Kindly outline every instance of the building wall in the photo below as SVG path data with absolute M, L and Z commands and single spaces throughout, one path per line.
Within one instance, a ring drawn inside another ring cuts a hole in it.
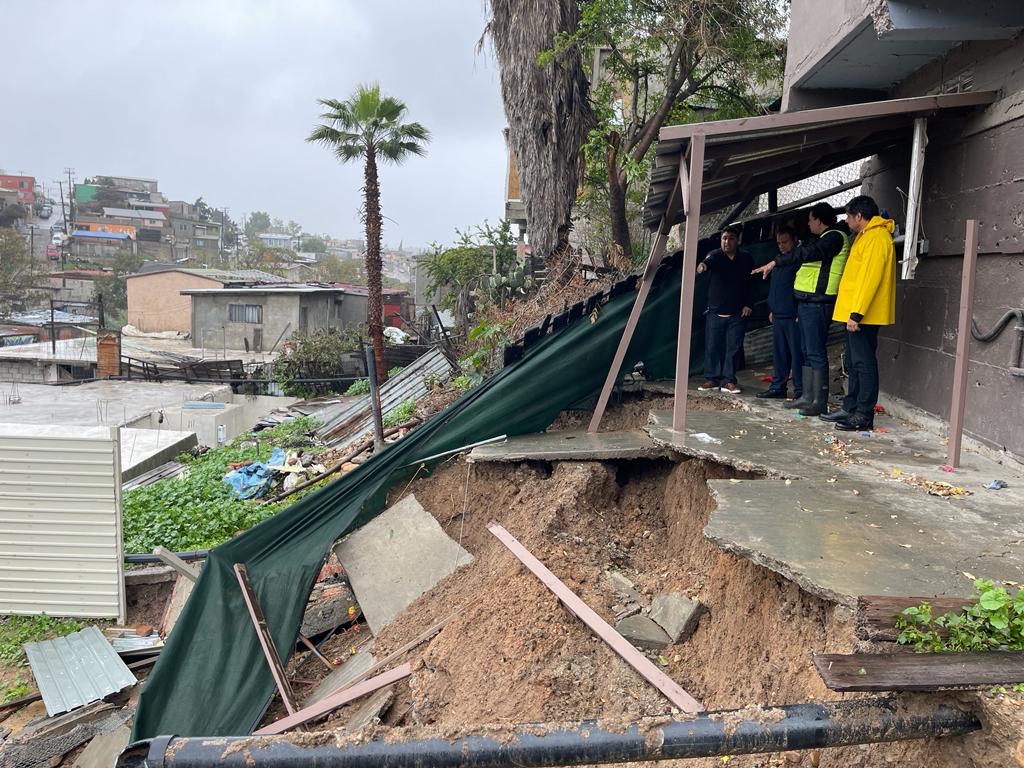
M 347 327 L 343 312 L 340 318 L 336 306 L 337 293 L 304 294 L 292 293 L 267 293 L 233 294 L 226 291 L 224 295 L 208 294 L 193 296 L 192 343 L 194 347 L 223 348 L 238 350 L 259 348 L 266 352 L 276 343 L 279 337 L 285 338 L 302 329 L 302 313 L 305 309 L 306 332 L 328 327 Z M 231 322 L 229 306 L 233 304 L 262 306 L 262 323 Z M 345 296 L 341 306 L 343 310 L 350 297 Z M 262 337 L 257 345 L 257 329 Z
M 968 43 L 908 78 L 895 90 L 894 97 L 923 95 L 966 68 L 974 70 L 974 90 L 1000 90 L 1005 101 L 968 120 L 930 125 L 922 192 L 922 227 L 929 244 L 928 254 L 921 258 L 913 281 L 899 281 L 897 295 L 897 324 L 883 333 L 878 347 L 883 389 L 945 419 L 949 418 L 966 219 L 980 220 L 980 241 L 973 315 L 986 332 L 1006 310 L 1024 305 L 1024 117 L 1007 109 L 1008 103 L 1024 100 L 1024 37 L 1012 42 Z M 1007 369 L 1012 348 L 1015 322 L 999 338 L 985 345 L 971 339 L 965 431 L 979 441 L 1024 458 L 1024 378 L 1011 376 Z M 903 204 L 898 189 L 907 189 L 906 167 L 872 177 L 863 190 L 896 215 L 903 228 Z M 905 163 L 907 158 L 881 157 L 872 162 L 883 167 Z
M 127 281 L 127 317 L 128 323 L 145 332 L 171 331 L 191 332 L 192 304 L 191 297 L 181 295 L 179 291 L 209 288 L 220 288 L 222 283 L 203 277 L 181 272 L 159 272 L 130 277 Z
M 18 199 L 19 203 L 25 206 L 30 207 L 35 203 L 35 178 L 30 176 L 10 175 L 0 175 L 0 188 L 15 190 L 18 195 Z

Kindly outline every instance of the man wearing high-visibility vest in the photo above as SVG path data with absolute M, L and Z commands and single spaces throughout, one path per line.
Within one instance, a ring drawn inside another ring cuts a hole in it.
M 829 203 L 814 204 L 808 213 L 808 228 L 814 239 L 776 257 L 753 272 L 766 278 L 776 266 L 801 265 L 795 276 L 793 290 L 797 305 L 797 315 L 803 354 L 802 380 L 803 397 L 795 401 L 785 403 L 785 407 L 797 408 L 802 416 L 826 415 L 829 390 L 829 365 L 827 351 L 827 339 L 841 278 L 850 249 L 850 239 L 845 230 L 838 224 L 835 212 Z
M 855 237 L 840 283 L 833 319 L 846 325 L 846 356 L 848 371 L 848 391 L 841 410 L 824 418 L 835 423 L 837 429 L 848 431 L 869 431 L 873 429 L 874 409 L 878 399 L 879 382 L 876 352 L 879 328 L 895 322 L 895 252 L 892 237 L 895 222 L 881 216 L 877 203 L 869 196 L 861 195 L 852 199 L 846 206 L 846 222 Z

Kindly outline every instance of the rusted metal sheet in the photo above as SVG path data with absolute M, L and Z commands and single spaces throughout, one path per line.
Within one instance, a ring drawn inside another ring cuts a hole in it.
M 78 632 L 55 639 L 25 644 L 24 649 L 49 717 L 83 706 L 135 684 L 137 680 L 99 629 L 93 625 Z
M 496 523 L 490 523 L 487 527 L 543 584 L 549 588 L 570 612 L 586 624 L 628 664 L 685 713 L 695 714 L 704 711 L 704 707 L 666 674 L 659 669 L 617 632 L 548 569 L 505 529 Z

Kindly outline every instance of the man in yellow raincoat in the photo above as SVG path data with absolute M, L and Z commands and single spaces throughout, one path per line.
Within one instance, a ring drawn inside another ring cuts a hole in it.
M 894 222 L 879 215 L 879 207 L 871 197 L 862 195 L 852 199 L 846 206 L 847 225 L 855 236 L 839 286 L 833 319 L 846 325 L 846 357 L 848 372 L 848 391 L 840 411 L 818 417 L 835 423 L 837 429 L 847 431 L 873 430 L 874 410 L 880 392 L 876 351 L 880 326 L 893 324 L 895 320 L 895 253 L 892 238 Z

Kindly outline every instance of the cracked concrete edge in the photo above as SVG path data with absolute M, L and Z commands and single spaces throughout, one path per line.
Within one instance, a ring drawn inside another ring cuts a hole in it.
M 802 589 L 812 595 L 828 602 L 834 603 L 852 611 L 856 609 L 858 597 L 828 589 L 792 568 L 789 564 L 746 546 L 711 530 L 712 522 L 710 518 L 714 516 L 715 510 L 711 510 L 709 521 L 703 530 L 704 537 L 722 550 L 752 562 L 771 571 L 796 584 Z M 709 484 L 708 489 L 716 508 L 718 507 L 720 498 L 718 491 Z
M 783 480 L 787 479 L 796 480 L 804 477 L 784 471 L 771 465 L 747 460 L 727 455 L 717 453 L 710 449 L 678 444 L 669 439 L 660 437 L 655 433 L 666 429 L 654 424 L 647 424 L 644 429 L 655 443 L 669 450 L 672 454 L 709 461 L 728 466 L 740 471 L 763 474 L 765 479 Z
M 526 461 L 560 462 L 564 461 L 573 462 L 604 461 L 673 458 L 675 454 L 670 447 L 652 439 L 655 445 L 647 449 L 640 449 L 596 451 L 571 453 L 554 451 L 549 455 L 528 451 L 507 453 L 500 455 L 482 455 L 472 451 L 466 459 L 471 463 L 510 463 Z

